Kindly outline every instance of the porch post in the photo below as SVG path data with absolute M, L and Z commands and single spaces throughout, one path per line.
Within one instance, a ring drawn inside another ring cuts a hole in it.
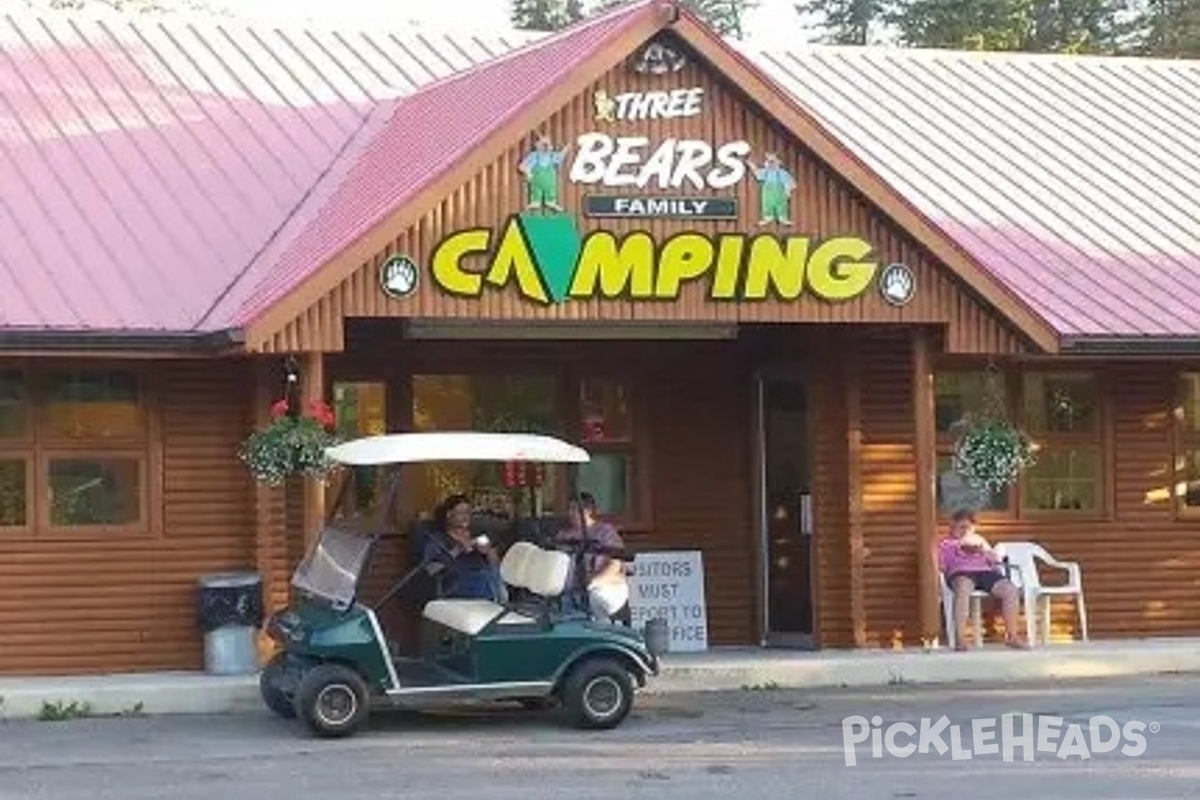
M 316 480 L 306 479 L 303 484 L 303 531 L 306 553 L 311 550 L 325 521 L 325 486 Z M 325 400 L 325 390 L 323 352 L 304 353 L 300 365 L 300 393 L 303 404 Z
M 262 581 L 264 608 L 267 615 L 287 605 L 289 598 L 290 565 L 288 561 L 285 518 L 285 498 L 283 487 L 271 487 L 255 482 L 252 499 L 254 515 L 255 559 L 257 570 Z M 249 394 L 252 404 L 249 417 L 255 428 L 265 428 L 271 421 L 270 407 L 278 398 L 279 379 L 273 375 L 268 362 L 264 359 L 256 359 L 251 363 L 249 372 L 252 384 Z M 260 633 L 258 647 L 261 660 L 269 658 L 275 646 L 265 633 Z
M 857 334 L 844 337 L 841 348 L 846 402 L 848 534 L 849 552 L 849 586 L 851 621 L 855 648 L 865 648 L 868 643 L 865 601 L 865 564 L 867 551 L 865 547 L 862 466 L 863 444 L 861 351 L 862 345 Z
M 914 327 L 913 334 L 912 387 L 915 435 L 914 455 L 916 471 L 916 537 L 919 632 L 923 646 L 932 646 L 940 637 L 940 602 L 934 553 L 937 526 L 936 485 L 935 391 L 931 332 L 926 327 Z

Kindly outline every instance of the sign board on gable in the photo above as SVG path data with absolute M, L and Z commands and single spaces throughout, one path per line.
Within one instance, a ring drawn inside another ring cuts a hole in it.
M 631 623 L 640 630 L 650 619 L 661 618 L 667 621 L 670 633 L 670 652 L 698 652 L 708 650 L 708 632 L 702 556 L 700 551 L 663 551 L 643 553 L 639 552 L 629 570 Z
M 436 288 L 450 296 L 477 299 L 490 292 L 513 293 L 544 307 L 573 300 L 618 299 L 650 304 L 677 300 L 685 294 L 715 302 L 792 302 L 810 299 L 841 304 L 861 298 L 881 277 L 881 255 L 869 239 L 846 232 L 796 230 L 794 203 L 799 194 L 793 154 L 765 149 L 757 153 L 749 142 L 736 136 L 713 140 L 713 127 L 702 120 L 710 100 L 704 87 L 684 86 L 651 91 L 612 92 L 599 87 L 591 94 L 594 128 L 569 136 L 535 135 L 516 166 L 523 185 L 522 207 L 493 224 L 447 232 L 429 255 L 428 271 Z M 897 307 L 910 303 L 916 290 L 914 275 L 901 264 L 892 264 L 879 291 L 886 302 Z M 383 285 L 395 298 L 416 288 L 401 269 Z M 664 232 L 649 220 L 679 220 L 685 223 Z M 672 121 L 668 132 L 646 122 Z
M 698 281 L 707 285 L 707 295 L 711 300 L 762 301 L 773 298 L 791 302 L 806 294 L 831 302 L 847 302 L 866 292 L 880 267 L 870 243 L 857 237 L 837 236 L 821 240 L 814 237 L 680 232 L 659 243 L 649 232 L 637 231 L 621 236 L 601 229 L 582 235 L 571 216 L 521 215 L 510 218 L 500 231 L 480 228 L 456 232 L 439 242 L 429 259 L 433 281 L 447 294 L 478 299 L 486 290 L 517 290 L 529 300 L 546 305 L 572 299 L 602 297 L 654 301 L 678 299 L 684 286 Z

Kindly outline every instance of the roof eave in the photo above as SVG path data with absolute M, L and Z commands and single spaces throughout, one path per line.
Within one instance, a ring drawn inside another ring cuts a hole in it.
M 1189 356 L 1200 356 L 1200 335 L 1194 336 L 1063 336 L 1062 341 L 1062 354 L 1083 355 Z
M 160 354 L 222 355 L 242 350 L 245 340 L 243 330 L 231 329 L 212 331 L 153 331 L 119 330 L 6 329 L 0 329 L 0 353 L 24 352 L 55 353 L 93 353 L 110 352 Z

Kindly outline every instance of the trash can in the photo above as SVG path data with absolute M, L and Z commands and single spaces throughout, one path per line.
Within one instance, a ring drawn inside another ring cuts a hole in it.
M 644 627 L 644 637 L 648 650 L 655 656 L 662 656 L 670 651 L 670 629 L 668 621 L 660 616 L 648 620 Z
M 204 656 L 206 673 L 226 675 L 255 673 L 258 669 L 257 631 L 262 624 L 264 615 L 261 577 L 254 573 L 223 573 L 200 577 L 199 625 L 204 635 Z

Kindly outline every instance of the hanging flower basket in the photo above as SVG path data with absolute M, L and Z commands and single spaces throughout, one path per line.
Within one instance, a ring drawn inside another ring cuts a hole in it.
M 256 431 L 247 438 L 240 449 L 239 456 L 247 465 L 256 481 L 272 486 L 279 486 L 290 476 L 303 475 L 325 482 L 338 465 L 326 456 L 325 450 L 339 442 L 334 432 L 335 416 L 331 408 L 324 402 L 312 402 L 304 414 L 290 413 L 288 399 L 283 399 L 272 405 L 272 421 L 266 428 Z
M 964 422 L 962 431 L 957 440 L 953 456 L 953 468 L 973 487 L 990 491 L 999 491 L 1016 482 L 1021 471 L 1035 464 L 1035 445 L 1024 433 L 1002 418 L 986 416 L 977 420 Z

